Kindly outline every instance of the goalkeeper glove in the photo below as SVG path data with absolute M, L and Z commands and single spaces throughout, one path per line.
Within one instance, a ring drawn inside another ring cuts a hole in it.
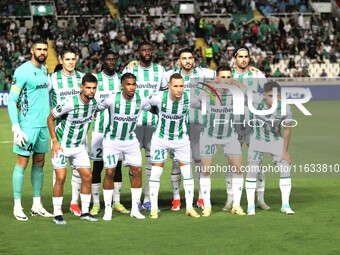
M 12 130 L 14 134 L 14 143 L 20 147 L 25 148 L 26 142 L 28 141 L 28 137 L 27 136 L 21 129 L 19 125 L 20 124 L 15 124 L 12 126 Z

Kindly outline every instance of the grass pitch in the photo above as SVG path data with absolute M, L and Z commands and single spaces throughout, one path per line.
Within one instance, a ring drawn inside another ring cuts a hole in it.
M 292 173 L 292 182 L 291 205 L 296 214 L 290 217 L 279 212 L 281 202 L 278 184 L 278 174 L 268 175 L 266 183 L 266 201 L 273 208 L 269 211 L 257 210 L 255 216 L 236 216 L 221 210 L 225 201 L 225 182 L 223 174 L 212 175 L 212 193 L 213 213 L 211 217 L 195 219 L 185 216 L 184 192 L 182 192 L 182 209 L 178 212 L 171 212 L 170 205 L 172 197 L 170 185 L 170 162 L 167 162 L 161 181 L 160 196 L 160 204 L 161 212 L 158 220 L 135 220 L 126 215 L 114 213 L 112 222 L 102 221 L 103 211 L 99 212 L 99 223 L 83 222 L 68 212 L 68 204 L 70 200 L 70 171 L 65 187 L 64 208 L 64 217 L 69 223 L 64 226 L 53 225 L 51 218 L 33 217 L 29 216 L 29 222 L 20 222 L 15 220 L 12 215 L 13 202 L 12 187 L 12 173 L 16 158 L 12 151 L 12 134 L 7 109 L 1 107 L 0 112 L 1 125 L 0 146 L 1 155 L 0 166 L 1 173 L 0 184 L 0 254 L 16 254 L 20 255 L 31 254 L 66 254 L 70 253 L 87 254 L 250 254 L 339 254 L 340 225 L 339 214 L 339 173 L 321 173 L 301 172 Z M 339 115 L 340 101 L 314 101 L 307 104 L 307 108 L 313 115 L 309 117 L 303 115 L 295 108 L 293 118 L 298 121 L 298 126 L 293 129 L 290 151 L 294 165 L 321 164 L 334 165 L 340 163 Z M 42 198 L 45 208 L 52 212 L 52 168 L 49 154 L 46 154 L 45 180 Z M 28 214 L 32 203 L 30 177 L 30 169 L 25 174 L 23 201 L 24 211 Z M 130 194 L 127 170 L 124 167 L 122 203 L 130 208 Z M 244 191 L 241 205 L 246 209 L 246 197 Z

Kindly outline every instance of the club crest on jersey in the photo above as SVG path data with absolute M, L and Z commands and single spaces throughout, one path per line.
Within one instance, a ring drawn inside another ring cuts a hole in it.
M 63 112 L 62 111 L 62 106 L 61 105 L 57 105 L 56 107 L 56 111 L 59 113 Z
M 162 103 L 162 107 L 165 108 L 166 107 L 166 103 Z
M 15 85 L 16 83 L 16 78 L 13 78 L 11 85 Z

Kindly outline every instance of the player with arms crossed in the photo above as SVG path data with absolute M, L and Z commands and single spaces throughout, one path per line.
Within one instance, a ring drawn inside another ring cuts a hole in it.
M 60 64 L 62 65 L 62 69 L 51 74 L 49 78 L 49 89 L 51 94 L 53 107 L 55 107 L 59 104 L 64 100 L 80 93 L 81 80 L 84 74 L 80 72 L 75 70 L 77 59 L 77 54 L 75 50 L 71 48 L 63 50 L 59 59 Z M 81 183 L 81 179 L 78 172 L 73 165 L 71 166 L 72 170 L 72 176 L 71 181 L 72 193 L 70 207 L 70 212 L 77 216 L 81 216 L 81 211 L 78 204 L 78 201 L 80 193 Z M 55 172 L 53 172 L 53 185 L 55 182 Z
M 167 88 L 161 88 L 162 77 L 165 72 L 164 67 L 156 63 L 152 62 L 152 52 L 153 54 L 152 45 L 148 42 L 144 41 L 138 44 L 137 53 L 140 59 L 135 66 L 130 63 L 123 73 L 127 72 L 132 73 L 136 76 L 137 88 L 136 92 L 139 96 L 147 98 L 151 95 Z M 138 123 L 135 132 L 138 140 L 140 144 L 140 148 L 145 150 L 146 164 L 146 177 L 144 191 L 144 200 L 142 205 L 142 209 L 150 211 L 151 209 L 149 186 L 149 181 L 151 169 L 150 154 L 151 138 L 154 131 L 158 116 L 147 111 L 143 111 L 138 120 Z
M 244 84 L 248 87 L 252 89 L 253 91 L 262 93 L 263 89 L 263 85 L 267 82 L 267 80 L 263 73 L 250 66 L 250 60 L 249 49 L 244 46 L 240 46 L 233 52 L 235 67 L 232 71 L 232 77 L 236 80 Z M 238 136 L 239 141 L 241 145 L 246 144 L 249 148 L 250 136 L 252 132 L 252 128 L 248 125 L 245 118 L 249 116 L 249 112 L 247 107 L 245 107 L 245 115 L 235 115 L 235 123 L 234 127 Z M 265 181 L 265 177 L 264 172 L 260 171 L 257 177 L 257 184 L 256 188 L 257 194 L 257 206 L 264 210 L 268 210 L 271 208 L 264 202 Z M 226 184 L 227 200 L 223 210 L 227 211 L 231 209 L 233 204 L 233 194 L 232 181 L 231 181 L 233 173 L 227 171 L 226 180 Z
M 109 111 L 105 110 L 98 113 L 93 123 L 92 134 L 92 138 L 90 158 L 94 161 L 92 175 L 92 186 L 93 206 L 90 212 L 93 215 L 97 215 L 100 210 L 100 194 L 101 174 L 103 167 L 103 149 L 102 145 L 104 137 L 104 133 L 109 121 Z M 98 81 L 96 96 L 97 101 L 100 102 L 109 97 L 115 92 L 119 92 L 121 88 L 120 84 L 121 74 L 115 72 L 117 58 L 118 58 L 117 54 L 111 50 L 107 50 L 102 55 L 103 67 L 103 71 L 95 75 Z M 122 166 L 120 159 L 117 164 L 114 179 L 114 189 L 113 196 L 114 210 L 123 213 L 130 213 L 120 202 L 120 194 L 122 187 L 122 174 L 121 170 Z
M 274 108 L 275 112 L 264 115 L 250 113 L 250 119 L 254 124 L 254 131 L 251 136 L 250 140 L 250 144 L 248 152 L 248 159 L 249 171 L 246 178 L 248 207 L 247 212 L 248 215 L 255 215 L 255 204 L 254 199 L 255 195 L 256 179 L 257 174 L 260 170 L 260 168 L 264 154 L 267 153 L 271 155 L 274 163 L 280 168 L 280 186 L 282 201 L 281 213 L 290 214 L 295 214 L 293 210 L 290 208 L 289 199 L 291 188 L 291 182 L 290 169 L 291 159 L 288 150 L 291 136 L 292 116 L 291 110 L 288 104 L 286 110 L 286 114 L 282 114 L 281 100 L 279 100 L 280 94 L 280 85 L 275 82 L 269 82 L 264 85 L 264 95 L 253 93 L 252 98 L 253 98 L 252 102 L 254 109 L 261 111 L 268 110 Z M 273 104 L 273 98 L 278 97 L 277 104 Z M 283 134 L 281 132 L 281 125 L 284 121 Z
M 106 99 L 98 105 L 98 110 L 109 109 L 109 125 L 106 129 L 103 142 L 103 154 L 104 166 L 106 171 L 103 183 L 103 190 L 105 209 L 103 220 L 109 221 L 112 220 L 112 200 L 114 189 L 114 184 L 113 180 L 117 163 L 121 154 L 123 155 L 125 165 L 129 166 L 132 173 L 131 187 L 132 205 L 130 216 L 134 218 L 141 219 L 146 218 L 139 211 L 140 198 L 142 191 L 142 162 L 141 153 L 139 147 L 139 143 L 134 132 L 139 115 L 144 110 L 149 110 L 150 106 L 145 98 L 136 93 L 136 77 L 131 73 L 125 73 L 121 78 L 121 83 L 122 91 L 114 94 L 111 97 Z
M 64 185 L 66 174 L 67 159 L 70 159 L 70 164 L 74 166 L 79 173 L 82 180 L 80 197 L 81 199 L 81 212 L 80 219 L 94 222 L 99 220 L 94 218 L 89 212 L 89 208 L 91 199 L 91 181 L 92 183 L 91 166 L 86 147 L 86 136 L 92 120 L 93 115 L 96 109 L 97 103 L 94 98 L 97 87 L 97 80 L 92 74 L 86 74 L 82 79 L 82 83 L 80 89 L 81 93 L 65 100 L 53 108 L 47 119 L 48 127 L 50 133 L 52 145 L 52 164 L 56 173 L 56 181 L 53 188 L 53 197 L 52 197 L 54 212 L 54 216 L 53 223 L 60 225 L 68 224 L 63 218 L 62 208 Z M 56 128 L 54 123 L 56 119 L 61 119 Z
M 194 182 L 190 164 L 191 160 L 190 145 L 187 129 L 186 119 L 189 112 L 190 104 L 190 94 L 184 91 L 184 80 L 180 73 L 175 73 L 170 76 L 169 83 L 169 91 L 160 92 L 149 100 L 150 105 L 157 107 L 159 116 L 155 131 L 152 137 L 151 144 L 151 159 L 152 167 L 150 181 L 151 211 L 149 217 L 152 219 L 158 219 L 158 196 L 160 185 L 160 178 L 164 167 L 164 163 L 167 158 L 168 149 L 172 149 L 175 157 L 179 164 L 183 179 L 186 203 L 186 215 L 196 218 L 201 217 L 193 208 L 193 202 Z
M 31 60 L 26 62 L 16 69 L 9 96 L 8 109 L 14 135 L 14 141 L 13 152 L 17 154 L 17 159 L 13 174 L 14 207 L 13 212 L 15 218 L 20 221 L 27 221 L 28 218 L 23 211 L 21 201 L 24 177 L 24 173 L 29 161 L 29 157 L 33 155 L 33 160 L 31 172 L 31 180 L 33 191 L 33 204 L 31 210 L 31 216 L 39 215 L 46 217 L 53 217 L 53 215 L 47 212 L 41 203 L 41 195 L 43 183 L 43 170 L 45 159 L 45 153 L 49 152 L 48 143 L 48 131 L 46 121 L 49 111 L 49 102 L 47 70 L 44 64 L 47 57 L 47 49 L 48 47 L 46 39 L 38 38 L 33 41 L 30 51 L 32 55 Z M 17 109 L 17 104 L 20 104 L 20 110 Z
M 194 67 L 195 60 L 194 55 L 192 50 L 188 48 L 184 48 L 179 51 L 179 58 L 178 62 L 181 67 L 173 69 L 166 72 L 162 79 L 162 86 L 165 87 L 169 82 L 171 74 L 178 73 L 183 77 L 185 86 L 185 92 L 190 93 L 191 88 L 191 80 L 197 81 L 207 79 L 205 78 L 212 79 L 215 77 L 215 71 L 205 68 L 198 67 Z M 189 131 L 189 135 L 191 146 L 192 155 L 195 162 L 195 168 L 199 169 L 201 165 L 199 146 L 199 136 L 202 126 L 203 120 L 200 118 L 201 114 L 199 109 L 191 109 L 189 116 L 189 122 L 190 126 Z M 181 203 L 180 198 L 180 181 L 181 183 L 179 162 L 174 158 L 173 161 L 171 176 L 171 180 L 173 189 L 172 211 L 179 211 Z M 197 202 L 197 206 L 203 209 L 204 207 L 202 196 L 200 191 L 199 193 L 199 197 Z M 199 171 L 196 171 L 198 180 L 199 183 Z M 192 96 L 195 93 L 191 93 Z

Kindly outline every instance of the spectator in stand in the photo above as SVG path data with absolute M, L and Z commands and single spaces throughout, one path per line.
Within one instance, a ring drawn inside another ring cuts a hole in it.
M 296 69 L 296 64 L 293 58 L 290 58 L 288 64 L 288 69 Z
M 336 51 L 334 47 L 330 52 L 329 59 L 330 59 L 330 63 L 337 63 L 337 60 Z
M 278 78 L 279 77 L 283 77 L 282 73 L 279 68 L 278 66 L 276 70 L 273 74 L 273 77 Z
M 324 78 L 328 76 L 325 70 L 326 69 L 322 69 L 322 73 L 320 75 L 321 78 Z

